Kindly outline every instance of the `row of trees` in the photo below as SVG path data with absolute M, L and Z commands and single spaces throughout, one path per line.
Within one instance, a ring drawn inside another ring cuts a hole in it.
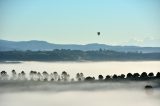
M 36 60 L 37 61 L 67 61 L 84 60 L 90 60 L 94 61 L 107 60 L 160 60 L 160 53 L 150 53 L 132 52 L 120 52 L 108 50 L 102 50 L 102 49 L 94 51 L 90 51 L 72 50 L 68 49 L 68 50 L 63 49 L 59 50 L 60 49 L 56 49 L 52 51 L 1 51 L 0 54 L 0 61 L 4 61 L 8 60 L 13 61 L 13 60 L 18 61 Z
M 14 70 L 12 70 L 12 74 L 10 78 L 6 71 L 1 71 L 0 76 L 0 80 L 23 80 L 40 81 L 74 81 L 74 80 L 74 79 L 69 77 L 71 76 L 65 71 L 63 71 L 60 75 L 56 72 L 50 73 L 50 74 L 45 71 L 41 73 L 36 71 L 30 71 L 29 76 L 29 78 L 27 78 L 26 74 L 23 70 L 21 73 L 18 73 Z M 125 74 L 117 75 L 115 74 L 110 76 L 110 75 L 105 76 L 105 77 L 101 75 L 98 76 L 98 81 L 111 81 L 128 80 L 147 80 L 160 79 L 160 72 L 157 72 L 155 76 L 153 72 L 148 73 L 144 72 L 140 74 L 138 73 L 128 73 L 126 76 Z M 95 79 L 95 77 L 89 77 L 91 76 L 86 77 L 85 78 L 83 73 L 77 73 L 75 78 L 76 78 L 75 80 L 78 81 L 94 81 Z
M 141 74 L 137 73 L 133 73 L 132 75 L 132 73 L 128 73 L 126 76 L 125 74 L 117 75 L 115 74 L 111 76 L 109 75 L 106 76 L 105 79 L 104 79 L 102 75 L 100 75 L 98 76 L 99 80 L 148 80 L 156 79 L 160 79 L 160 72 L 157 72 L 155 76 L 153 72 L 151 72 L 147 74 L 146 72 L 142 72 Z
M 49 73 L 45 71 L 41 73 L 36 71 L 30 71 L 29 76 L 28 78 L 26 74 L 24 71 L 23 71 L 19 73 L 18 73 L 14 70 L 11 71 L 12 75 L 9 77 L 8 73 L 5 71 L 1 71 L 0 74 L 0 80 L 24 80 L 39 81 L 74 81 L 73 77 L 72 79 L 71 79 L 69 74 L 65 71 L 63 71 L 60 75 L 56 72 L 50 73 L 49 75 Z M 85 79 L 84 75 L 82 74 L 84 73 L 77 73 L 76 75 L 76 79 L 77 81 L 81 81 Z

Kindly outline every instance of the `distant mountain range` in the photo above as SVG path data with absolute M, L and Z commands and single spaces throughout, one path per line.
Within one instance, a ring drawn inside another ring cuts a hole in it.
M 131 46 L 114 46 L 103 44 L 94 43 L 90 44 L 83 45 L 71 44 L 55 44 L 49 43 L 45 41 L 39 41 L 35 40 L 27 41 L 14 41 L 0 40 L 0 51 L 10 51 L 17 50 L 24 51 L 28 50 L 35 51 L 51 51 L 55 49 L 63 49 L 80 50 L 86 51 L 91 50 L 96 50 L 103 49 L 116 51 L 123 52 L 141 52 L 145 53 L 160 52 L 160 47 L 147 47 Z

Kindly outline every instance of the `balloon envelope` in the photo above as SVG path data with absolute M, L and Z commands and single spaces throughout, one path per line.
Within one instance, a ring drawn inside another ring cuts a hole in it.
M 100 32 L 97 32 L 97 35 L 100 35 Z

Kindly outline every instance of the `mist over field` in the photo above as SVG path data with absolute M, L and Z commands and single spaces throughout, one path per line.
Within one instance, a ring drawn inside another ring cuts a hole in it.
M 159 106 L 160 89 L 159 87 L 149 90 L 145 90 L 144 87 L 148 83 L 153 85 L 155 88 L 157 85 L 157 83 L 147 82 L 74 82 L 69 82 L 67 83 L 63 82 L 59 83 L 49 82 L 22 82 L 24 81 L 16 82 L 17 81 L 12 82 L 8 81 L 9 82 L 0 82 L 1 89 L 0 90 L 0 105 L 5 106 L 22 106 L 20 105 L 27 106 L 29 105 L 32 106 L 36 105 L 43 106 L 45 105 L 50 106 L 56 105 L 61 106 L 71 105 L 82 106 L 89 106 L 87 105 L 98 106 L 96 105 L 106 106 L 106 104 L 110 104 L 112 106 L 116 106 L 120 103 L 124 106 L 129 106 L 127 105 L 134 106 L 140 106 L 144 105 L 149 106 Z M 88 101 L 93 101 L 94 99 L 94 102 L 90 102 Z
M 138 82 L 131 81 L 111 82 L 98 82 L 100 81 L 92 82 L 83 82 L 85 81 L 79 82 L 48 82 L 30 81 L 0 81 L 0 87 L 1 85 L 0 93 L 10 92 L 24 92 L 31 91 L 36 92 L 40 91 L 45 92 L 58 92 L 75 91 L 99 91 L 112 90 L 127 89 L 134 90 L 138 89 L 141 90 L 145 90 L 144 87 L 146 84 L 150 84 L 157 89 L 159 89 L 159 83 L 156 81 L 152 81 L 146 82 L 148 81 Z
M 0 0 L 0 106 L 159 106 L 160 104 L 160 21 L 160 0 Z

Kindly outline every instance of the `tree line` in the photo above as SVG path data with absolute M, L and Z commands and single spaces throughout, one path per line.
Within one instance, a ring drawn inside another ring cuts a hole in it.
M 17 80 L 24 81 L 53 81 L 57 82 L 62 81 L 66 82 L 73 81 L 123 81 L 127 80 L 132 81 L 139 81 L 154 80 L 158 80 L 156 79 L 160 80 L 160 72 L 157 72 L 154 76 L 154 73 L 152 72 L 149 73 L 143 72 L 141 74 L 139 73 L 128 73 L 127 75 L 123 74 L 119 75 L 116 74 L 103 76 L 104 75 L 99 75 L 97 80 L 96 78 L 95 80 L 95 77 L 87 76 L 86 78 L 83 73 L 77 73 L 75 77 L 76 78 L 71 78 L 69 74 L 65 71 L 64 71 L 60 74 L 56 73 L 58 72 L 49 73 L 45 71 L 44 70 L 41 74 L 41 72 L 34 71 L 30 71 L 29 76 L 28 78 L 26 74 L 24 71 L 23 71 L 19 73 L 18 73 L 14 70 L 12 70 L 12 74 L 10 77 L 6 71 L 1 71 L 0 74 L 0 80 L 12 80 L 19 81 Z
M 60 49 L 56 49 L 52 51 L 16 51 L 1 51 L 0 54 L 0 61 L 36 61 L 78 61 L 82 60 L 95 61 L 103 61 L 118 60 L 122 61 L 129 60 L 160 60 L 160 53 L 151 53 L 133 52 L 120 52 L 108 50 L 103 50 L 101 49 L 93 51 L 86 51 L 76 50 L 64 49 L 58 50 Z

